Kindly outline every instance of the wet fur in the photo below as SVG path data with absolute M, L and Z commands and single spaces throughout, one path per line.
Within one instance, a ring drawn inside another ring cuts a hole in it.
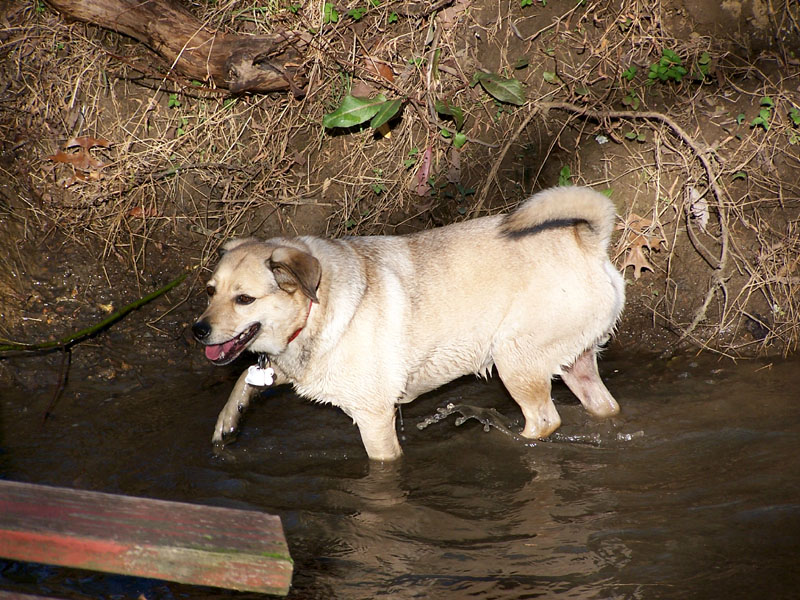
M 582 187 L 552 188 L 535 195 L 512 214 L 486 217 L 405 236 L 356 237 L 334 240 L 312 237 L 235 240 L 229 243 L 209 283 L 217 291 L 198 322 L 211 331 L 203 343 L 220 344 L 258 321 L 262 327 L 248 349 L 269 354 L 278 383 L 292 383 L 301 396 L 340 407 L 356 422 L 370 459 L 391 460 L 402 455 L 395 431 L 395 407 L 458 377 L 473 373 L 488 375 L 493 366 L 525 416 L 524 436 L 544 438 L 560 426 L 560 419 L 549 393 L 552 375 L 560 375 L 590 413 L 604 418 L 620 410 L 597 373 L 596 349 L 611 333 L 624 305 L 624 281 L 606 256 L 615 217 L 613 206 L 605 196 Z M 217 443 L 234 430 L 253 390 L 241 376 L 220 416 L 213 436 Z M 241 293 L 255 298 L 254 303 L 241 307 L 234 300 Z M 287 341 L 298 328 L 302 328 L 295 340 Z

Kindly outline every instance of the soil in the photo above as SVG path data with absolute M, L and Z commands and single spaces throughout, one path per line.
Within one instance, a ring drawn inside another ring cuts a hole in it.
M 613 256 L 628 278 L 628 302 L 613 345 L 647 354 L 702 349 L 730 356 L 791 353 L 797 348 L 800 263 L 798 173 L 800 132 L 790 113 L 799 106 L 800 14 L 791 2 L 664 0 L 646 8 L 627 0 L 620 4 L 545 2 L 452 2 L 438 16 L 414 14 L 405 3 L 388 4 L 359 20 L 345 15 L 351 7 L 343 2 L 324 51 L 309 57 L 307 67 L 317 73 L 304 100 L 285 94 L 238 96 L 207 92 L 209 83 L 157 78 L 169 68 L 164 59 L 130 39 L 88 24 L 74 23 L 41 3 L 11 2 L 3 9 L 0 186 L 0 338 L 24 342 L 55 340 L 89 326 L 188 271 L 184 284 L 74 348 L 72 360 L 89 377 L 113 378 L 153 364 L 192 368 L 200 353 L 186 330 L 204 304 L 202 285 L 222 240 L 234 236 L 381 234 L 404 233 L 469 217 L 477 206 L 482 213 L 510 209 L 534 190 L 559 183 L 585 184 L 610 192 L 622 220 Z M 367 129 L 322 130 L 321 116 L 337 107 L 346 84 L 410 99 L 388 138 Z M 311 6 L 296 14 L 284 8 L 265 20 L 246 3 L 227 3 L 225 9 L 190 7 L 222 28 L 245 32 L 319 22 Z M 51 388 L 58 375 L 60 352 L 27 359 L 6 351 L 0 364 L 0 378 L 26 388 Z M 465 107 L 468 142 L 457 155 L 439 128 L 455 126 L 444 114 L 434 126 L 422 120 L 429 94 Z M 480 69 L 523 80 L 528 104 L 522 108 L 498 101 L 468 78 Z M 85 151 L 106 166 L 82 171 L 52 159 L 69 139 L 82 136 L 109 141 Z M 690 69 L 708 68 L 694 79 L 649 83 L 647 74 L 666 49 L 675 50 Z M 347 55 L 355 38 L 368 54 L 391 64 L 394 82 L 382 81 Z M 420 197 L 416 186 L 424 148 L 432 149 L 431 193 Z M 686 139 L 662 121 L 611 116 L 613 111 L 658 112 L 682 126 Z M 725 196 L 713 196 L 698 150 L 708 154 Z M 440 81 L 426 82 L 424 64 L 437 51 Z M 548 101 L 602 112 L 596 119 L 548 105 Z M 646 262 L 640 276 L 624 263 L 637 248 Z M 751 124 L 766 107 L 770 126 Z M 639 68 L 630 81 L 621 72 L 631 65 Z M 703 197 L 688 201 L 694 187 Z M 434 40 L 425 30 L 436 23 Z

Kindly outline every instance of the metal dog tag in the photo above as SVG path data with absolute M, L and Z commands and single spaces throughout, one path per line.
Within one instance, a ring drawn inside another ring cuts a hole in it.
M 258 365 L 253 365 L 248 368 L 248 372 L 245 380 L 248 385 L 259 387 L 263 387 L 272 385 L 274 381 L 274 370 L 270 367 L 263 368 Z

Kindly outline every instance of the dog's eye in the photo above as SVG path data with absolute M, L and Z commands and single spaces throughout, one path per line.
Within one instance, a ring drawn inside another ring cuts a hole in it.
M 246 305 L 250 304 L 256 300 L 252 297 L 248 295 L 243 294 L 239 294 L 235 299 L 236 303 L 242 305 Z
M 206 292 L 209 297 L 213 297 L 215 295 L 216 291 L 215 287 L 210 285 L 209 284 L 206 288 Z

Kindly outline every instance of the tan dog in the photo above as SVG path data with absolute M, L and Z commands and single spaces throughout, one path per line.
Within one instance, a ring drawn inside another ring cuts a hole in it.
M 620 408 L 599 377 L 595 349 L 609 337 L 624 305 L 624 280 L 606 256 L 615 217 L 614 205 L 603 195 L 586 188 L 561 187 L 539 192 L 512 214 L 490 216 L 405 236 L 356 237 L 334 240 L 312 237 L 232 240 L 224 246 L 224 253 L 208 285 L 210 305 L 193 327 L 194 336 L 206 346 L 206 357 L 218 365 L 230 362 L 246 349 L 269 356 L 278 383 L 292 383 L 301 396 L 340 407 L 358 426 L 369 458 L 388 461 L 402 455 L 395 429 L 396 404 L 405 403 L 456 378 L 473 373 L 488 376 L 493 365 L 525 416 L 524 437 L 545 438 L 559 427 L 560 419 L 550 395 L 552 375 L 559 374 L 590 413 L 601 418 L 616 414 Z M 212 441 L 219 443 L 234 429 L 254 390 L 242 374 L 219 417 Z

